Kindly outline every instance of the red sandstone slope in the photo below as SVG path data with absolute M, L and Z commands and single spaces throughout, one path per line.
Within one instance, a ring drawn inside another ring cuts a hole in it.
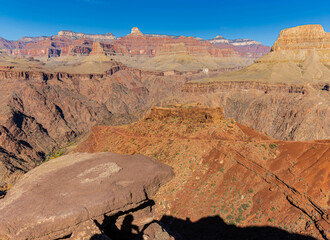
M 158 110 L 146 119 L 126 126 L 116 127 L 99 126 L 94 128 L 88 139 L 78 147 L 77 151 L 98 152 L 107 151 L 120 153 L 133 154 L 141 153 L 155 158 L 164 163 L 171 165 L 174 169 L 176 177 L 157 194 L 156 200 L 158 216 L 168 215 L 172 217 L 163 217 L 163 221 L 175 231 L 190 239 L 201 239 L 206 236 L 218 236 L 213 234 L 225 234 L 218 232 L 205 233 L 208 231 L 197 232 L 193 229 L 186 229 L 182 232 L 183 225 L 176 225 L 176 219 L 187 219 L 193 222 L 210 217 L 219 217 L 227 223 L 245 227 L 250 226 L 274 226 L 292 232 L 322 238 L 329 237 L 328 200 L 327 192 L 330 188 L 328 179 L 329 173 L 330 142 L 287 142 L 274 140 L 253 130 L 229 120 L 212 121 L 218 118 L 215 111 L 211 109 L 203 113 L 192 107 L 182 111 L 182 115 L 169 113 L 167 108 Z M 199 116 L 204 117 L 202 122 Z

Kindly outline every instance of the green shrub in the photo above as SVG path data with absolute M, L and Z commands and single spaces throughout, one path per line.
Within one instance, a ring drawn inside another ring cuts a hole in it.
M 273 143 L 272 143 L 268 146 L 272 149 L 278 148 L 277 147 L 277 145 Z

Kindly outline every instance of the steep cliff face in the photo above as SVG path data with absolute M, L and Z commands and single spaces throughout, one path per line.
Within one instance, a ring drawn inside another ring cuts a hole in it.
M 305 26 L 300 26 L 292 28 L 285 29 L 281 31 L 277 40 L 272 47 L 272 51 L 291 50 L 319 49 L 330 49 L 330 34 L 325 32 L 321 25 L 303 25 Z
M 220 105 L 224 107 L 225 116 L 235 118 L 238 122 L 242 123 L 269 135 L 277 139 L 294 140 L 328 139 L 330 135 L 330 126 L 327 120 L 330 116 L 329 107 L 329 92 L 325 90 L 323 85 L 314 85 L 308 86 L 296 84 L 271 84 L 255 82 L 222 82 L 206 84 L 188 83 L 183 87 L 183 91 L 188 92 L 181 98 L 187 101 L 199 101 L 204 102 L 210 105 Z
M 27 79 L 12 78 L 0 80 L 2 87 L 0 91 L 1 98 L 0 109 L 0 144 L 10 161 L 5 161 L 1 160 L 7 169 L 10 169 L 19 163 L 25 166 L 20 171 L 25 171 L 44 160 L 46 156 L 58 148 L 72 141 L 98 122 L 106 118 L 112 117 L 110 111 L 102 104 L 85 97 L 76 90 L 73 83 L 65 82 L 65 78 L 53 79 L 44 80 L 48 78 L 43 76 L 44 79 L 38 79 L 31 76 Z M 11 174 L 15 172 L 6 171 L 8 172 L 1 172 L 1 181 L 13 181 Z
M 282 30 L 277 40 L 274 44 L 271 50 L 271 53 L 259 60 L 262 62 L 287 61 L 291 61 L 300 62 L 305 61 L 311 53 L 316 53 L 322 63 L 329 64 L 330 58 L 330 33 L 326 33 L 321 25 L 306 25 Z

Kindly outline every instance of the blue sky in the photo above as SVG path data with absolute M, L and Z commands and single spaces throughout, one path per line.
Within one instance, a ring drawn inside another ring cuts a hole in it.
M 207 39 L 220 35 L 230 39 L 241 38 L 248 38 L 256 40 L 270 46 L 274 43 L 281 29 L 306 24 L 322 24 L 326 32 L 330 32 L 330 0 L 314 1 L 297 0 L 255 1 L 228 0 L 224 1 L 214 0 L 169 0 L 165 1 L 149 0 L 122 1 L 92 0 L 59 0 L 55 1 L 43 0 L 0 0 L 0 36 L 10 40 L 16 40 L 23 36 L 53 35 L 62 30 L 69 30 L 88 33 L 103 33 L 112 32 L 116 37 L 128 34 L 133 26 L 138 26 L 143 33 L 155 33 L 201 37 Z

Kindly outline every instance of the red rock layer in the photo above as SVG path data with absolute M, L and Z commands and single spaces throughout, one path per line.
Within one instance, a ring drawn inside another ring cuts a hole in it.
M 255 58 L 259 58 L 265 55 L 269 52 L 271 48 L 268 46 L 263 45 L 261 44 L 251 45 L 237 46 L 229 44 L 213 44 L 218 48 L 219 48 L 223 51 L 227 49 L 232 49 L 232 51 L 236 51 L 239 55 L 239 56 L 244 57 Z
M 112 44 L 114 48 L 117 53 L 135 55 L 145 55 L 150 56 L 168 54 L 179 53 L 183 53 L 193 55 L 204 56 L 225 57 L 229 57 L 238 56 L 237 52 L 230 48 L 226 49 L 221 49 L 217 48 L 210 43 L 205 41 L 200 41 L 192 37 L 180 37 L 176 39 L 168 36 L 154 37 L 147 36 L 143 35 L 137 35 L 131 34 L 114 41 Z

